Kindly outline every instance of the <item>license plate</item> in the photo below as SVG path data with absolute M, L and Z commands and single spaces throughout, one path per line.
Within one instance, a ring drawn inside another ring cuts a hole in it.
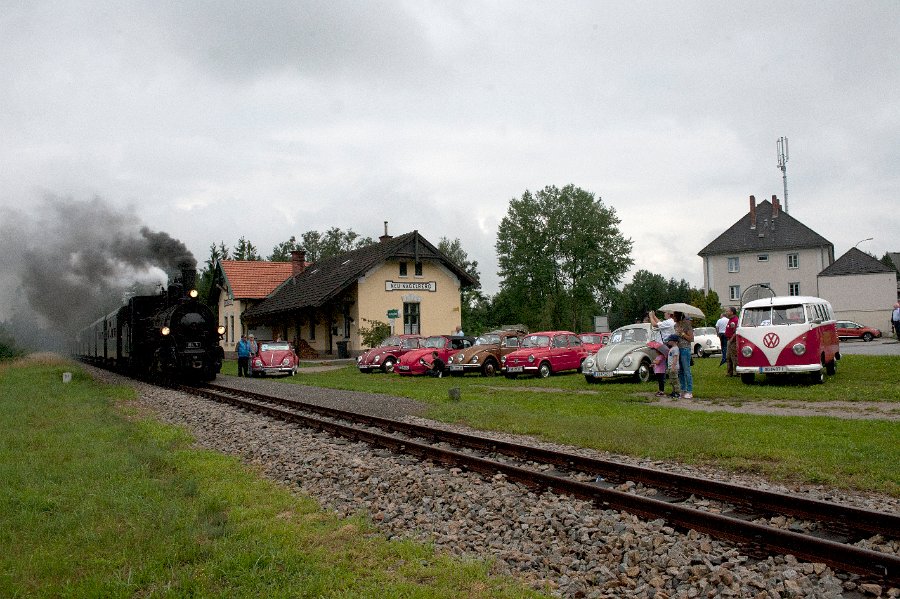
M 611 371 L 595 371 L 591 373 L 594 378 L 609 378 L 614 376 L 614 373 Z
M 449 369 L 452 371 L 456 372 L 457 371 L 463 371 L 464 369 L 462 365 L 451 365 Z
M 759 370 L 760 373 L 783 373 L 788 372 L 787 367 L 781 366 L 770 366 L 766 367 L 760 367 Z
M 517 366 L 513 367 L 509 367 L 507 368 L 507 372 L 514 373 L 519 373 L 523 372 L 524 368 L 524 367 L 520 366 Z
M 400 367 L 399 365 L 399 370 L 404 371 L 409 371 L 410 369 L 411 368 L 407 365 L 401 365 Z

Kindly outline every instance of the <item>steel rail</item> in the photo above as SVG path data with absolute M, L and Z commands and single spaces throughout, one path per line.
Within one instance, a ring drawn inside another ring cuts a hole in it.
M 377 426 L 383 429 L 477 450 L 492 452 L 523 459 L 546 463 L 559 467 L 583 472 L 615 482 L 630 481 L 688 496 L 692 494 L 729 503 L 761 515 L 768 513 L 818 521 L 831 530 L 850 536 L 857 536 L 881 534 L 890 538 L 900 538 L 900 515 L 893 514 L 796 496 L 749 488 L 729 483 L 695 477 L 569 453 L 523 445 L 419 425 L 286 399 L 215 385 L 208 387 L 228 393 L 236 393 L 273 403 L 305 410 L 328 417 Z
M 189 392 L 268 416 L 395 451 L 467 469 L 487 475 L 503 474 L 506 478 L 530 488 L 571 495 L 591 501 L 599 507 L 624 511 L 649 519 L 663 518 L 674 526 L 693 529 L 717 538 L 748 546 L 757 552 L 766 551 L 788 554 L 810 561 L 823 563 L 835 569 L 852 573 L 891 586 L 900 586 L 900 556 L 883 553 L 709 512 L 540 472 L 414 441 L 279 409 L 204 389 L 188 388 Z

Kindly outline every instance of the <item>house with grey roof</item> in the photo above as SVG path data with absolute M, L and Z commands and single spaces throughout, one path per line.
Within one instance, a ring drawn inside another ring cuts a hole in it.
M 832 243 L 781 209 L 780 200 L 775 196 L 758 204 L 754 196 L 749 197 L 749 212 L 706 246 L 697 254 L 703 259 L 704 289 L 717 292 L 722 304 L 738 306 L 756 297 L 746 295 L 760 286 L 768 286 L 777 296 L 802 295 L 820 296 L 818 274 L 834 263 L 834 248 Z
M 891 310 L 896 299 L 898 277 L 896 272 L 872 256 L 854 247 L 849 250 L 818 275 L 820 296 L 830 302 L 838 319 L 854 321 L 864 325 L 879 328 L 886 332 L 890 331 Z
M 397 237 L 389 236 L 386 231 L 377 243 L 309 264 L 288 278 L 262 301 L 244 312 L 243 317 L 249 327 L 268 327 L 276 335 L 300 345 L 302 341 L 320 353 L 343 356 L 357 355 L 364 349 L 359 329 L 377 321 L 390 324 L 395 334 L 450 334 L 461 322 L 461 289 L 478 284 L 475 279 L 415 231 Z

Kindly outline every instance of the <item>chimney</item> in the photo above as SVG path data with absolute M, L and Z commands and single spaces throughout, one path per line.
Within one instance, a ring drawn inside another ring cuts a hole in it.
M 291 250 L 291 271 L 293 277 L 305 271 L 305 250 Z
M 772 197 L 772 218 L 774 219 L 778 217 L 780 212 L 780 201 L 775 194 Z
M 379 241 L 383 243 L 393 238 L 392 237 L 392 236 L 388 234 L 388 221 L 384 221 L 384 235 L 383 235 L 379 237 Z
M 750 226 L 751 230 L 756 229 L 756 203 L 755 196 L 751 195 L 749 199 L 750 201 Z

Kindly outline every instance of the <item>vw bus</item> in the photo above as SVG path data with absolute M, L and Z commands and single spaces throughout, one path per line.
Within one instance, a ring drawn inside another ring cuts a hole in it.
M 807 373 L 815 384 L 824 382 L 825 373 L 834 374 L 836 370 L 836 361 L 840 359 L 839 344 L 832 307 L 829 302 L 820 298 L 807 296 L 783 296 L 755 300 L 747 303 L 742 308 L 736 333 L 737 345 L 737 361 L 736 370 L 744 383 L 752 383 L 756 374 L 774 374 Z

